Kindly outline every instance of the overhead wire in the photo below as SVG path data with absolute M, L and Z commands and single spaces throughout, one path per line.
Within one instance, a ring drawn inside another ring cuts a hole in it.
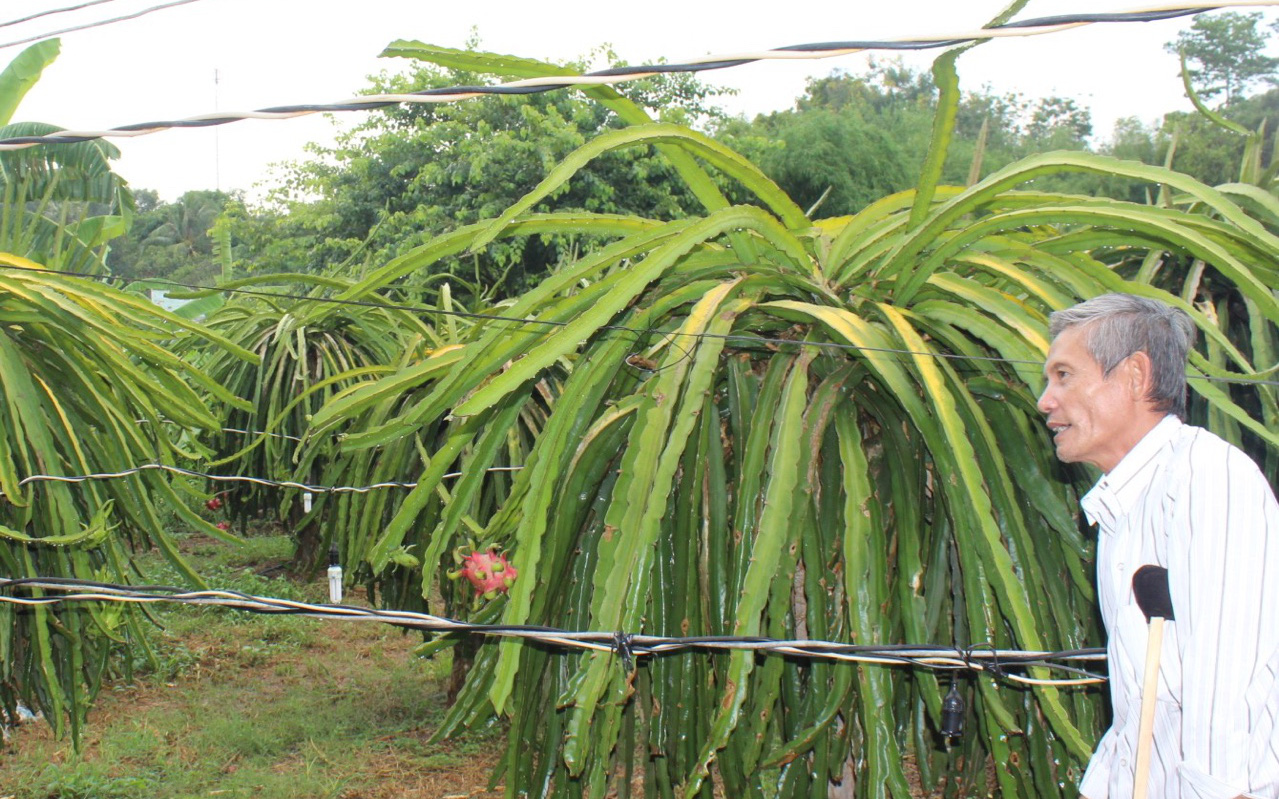
M 402 104 L 452 102 L 488 95 L 525 95 L 581 86 L 612 85 L 662 74 L 696 72 L 728 68 L 766 60 L 822 59 L 871 50 L 919 50 L 950 47 L 968 42 L 1047 34 L 1099 23 L 1125 23 L 1157 21 L 1230 7 L 1279 5 L 1279 0 L 1238 0 L 1228 3 L 1174 3 L 1126 11 L 1070 14 L 1016 21 L 973 31 L 924 37 L 916 36 L 870 40 L 837 41 L 791 45 L 767 50 L 690 58 L 674 64 L 650 64 L 609 68 L 578 75 L 557 75 L 524 79 L 493 85 L 458 85 L 408 93 L 364 95 L 332 103 L 283 105 L 244 112 L 217 112 L 180 119 L 130 124 L 104 130 L 63 130 L 35 136 L 22 136 L 0 139 L 0 150 L 20 149 L 40 144 L 71 143 L 100 139 L 136 137 L 174 128 L 203 128 L 249 119 L 284 119 L 319 113 L 374 110 Z M 171 7 L 196 0 L 179 0 L 149 10 Z M 14 42 L 0 46 L 5 47 L 25 42 Z
M 811 347 L 817 349 L 884 354 L 909 357 L 928 357 L 955 362 L 973 361 L 1026 366 L 1042 366 L 1042 361 L 991 356 L 922 351 L 899 348 L 866 346 L 829 341 L 818 341 L 727 333 L 697 333 L 628 327 L 623 325 L 605 324 L 598 329 L 625 332 L 641 337 L 655 335 L 697 339 L 720 339 L 732 344 L 771 347 Z M 522 327 L 566 327 L 570 322 L 513 317 L 491 314 L 431 308 L 414 305 L 251 289 L 202 285 L 164 279 L 147 279 L 151 283 L 159 283 L 194 291 L 218 292 L 256 297 L 405 311 L 414 313 L 500 323 Z M 0 269 L 40 274 L 56 274 L 61 276 L 102 281 L 129 282 L 117 276 L 48 269 L 0 263 Z M 1188 375 L 1189 379 L 1240 385 L 1279 386 L 1279 381 L 1246 376 L 1226 377 L 1211 375 Z
M 68 33 L 92 29 L 134 19 L 162 10 L 197 2 L 199 0 L 173 0 L 165 3 L 149 7 L 136 12 L 111 18 L 69 27 L 32 36 L 0 44 L 0 49 L 3 49 L 46 39 Z M 107 0 L 99 0 L 100 3 Z
M 81 10 L 91 7 L 119 1 L 117 0 L 89 0 L 72 6 L 44 10 L 19 18 L 0 23 L 0 28 L 14 26 L 48 16 Z
M 369 621 L 440 634 L 474 634 L 531 641 L 565 647 L 617 653 L 625 658 L 664 655 L 689 650 L 712 651 L 748 650 L 771 655 L 950 671 L 969 670 L 1020 683 L 1043 685 L 1083 685 L 1104 682 L 1105 676 L 1074 665 L 1105 661 L 1105 651 L 1097 648 L 1054 651 L 999 650 L 987 644 L 964 649 L 935 645 L 861 645 L 832 641 L 744 636 L 694 636 L 676 637 L 610 632 L 575 631 L 536 625 L 475 624 L 435 615 L 401 610 L 383 610 L 346 605 L 308 603 L 226 590 L 191 591 L 169 586 L 136 586 L 63 578 L 0 579 L 0 603 L 22 606 L 45 606 L 84 602 L 109 602 L 139 604 L 164 603 L 231 608 L 255 613 L 297 615 L 326 620 Z M 1052 669 L 1073 675 L 1062 680 L 1030 676 L 1009 670 Z

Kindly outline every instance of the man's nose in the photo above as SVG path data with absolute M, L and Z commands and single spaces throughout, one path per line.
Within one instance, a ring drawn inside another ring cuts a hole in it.
M 1053 396 L 1051 386 L 1045 388 L 1039 397 L 1037 403 L 1037 407 L 1040 412 L 1046 414 L 1050 413 L 1056 406 L 1056 401 Z

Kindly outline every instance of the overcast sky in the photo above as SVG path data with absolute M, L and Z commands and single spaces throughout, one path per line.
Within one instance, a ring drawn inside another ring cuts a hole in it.
M 222 111 L 343 100 L 363 88 L 370 73 L 403 68 L 403 60 L 377 58 L 387 43 L 402 38 L 453 47 L 462 47 L 474 27 L 485 50 L 553 60 L 576 58 L 606 43 L 630 63 L 771 48 L 798 43 L 957 32 L 978 27 L 1004 7 L 1004 0 L 805 0 L 716 3 L 676 0 L 610 3 L 605 0 L 485 0 L 447 3 L 424 0 L 200 0 L 135 19 L 62 36 L 62 55 L 22 104 L 15 119 L 94 129 Z M 1095 25 L 1062 33 L 989 43 L 964 55 L 959 64 L 962 86 L 1021 92 L 1030 96 L 1065 95 L 1092 109 L 1096 132 L 1106 135 L 1117 118 L 1132 115 L 1152 123 L 1165 111 L 1190 108 L 1183 96 L 1176 61 L 1162 47 L 1190 22 L 1190 17 L 1160 22 Z M 248 189 L 271 180 L 271 163 L 304 158 L 306 141 L 331 142 L 335 125 L 319 115 L 284 121 L 242 121 L 211 130 L 176 130 L 115 142 L 123 152 L 117 169 L 135 188 L 154 188 L 170 201 L 188 188 Z M 724 104 L 733 112 L 748 115 L 789 107 L 809 76 L 865 69 L 866 56 L 854 55 L 816 61 L 760 63 L 702 74 L 706 80 L 740 90 Z M 0 28 L 0 44 L 91 21 L 137 12 L 166 0 L 115 0 L 87 9 Z M 1129 10 L 1136 6 L 1111 0 L 1032 0 L 1018 19 L 1068 12 Z M 80 4 L 71 0 L 7 0 L 0 23 L 40 11 Z M 935 53 L 908 57 L 908 62 L 925 68 Z M 22 47 L 0 48 L 0 64 L 15 56 Z M 344 114 L 338 124 L 354 122 L 353 114 Z

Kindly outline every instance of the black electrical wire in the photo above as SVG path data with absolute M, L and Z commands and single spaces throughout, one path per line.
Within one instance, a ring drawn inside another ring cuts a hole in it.
M 1158 11 L 1066 14 L 1042 17 L 1030 20 L 1008 22 L 996 27 L 1007 29 L 1116 22 L 1144 22 L 1161 21 L 1230 7 L 1226 4 L 1162 10 Z
M 333 604 L 316 604 L 259 596 L 232 590 L 194 591 L 163 585 L 132 586 L 70 578 L 38 578 L 0 579 L 0 603 L 33 606 L 46 606 L 77 602 L 172 603 L 200 606 L 216 606 L 269 615 L 296 615 L 332 620 L 367 620 L 439 634 L 469 634 L 515 638 L 566 647 L 613 651 L 625 661 L 641 656 L 660 656 L 690 649 L 709 651 L 749 650 L 772 655 L 907 666 L 941 671 L 972 670 L 1015 682 L 1035 684 L 1086 684 L 1105 680 L 1103 676 L 1057 660 L 1105 661 L 1104 649 L 1033 652 L 995 649 L 989 645 L 962 650 L 932 645 L 865 645 L 813 640 L 787 640 L 756 636 L 713 636 L 669 637 L 611 632 L 573 631 L 539 625 L 475 624 L 428 614 Z M 1068 680 L 1054 680 L 1009 673 L 1008 668 L 1057 670 L 1072 675 Z
M 101 131 L 60 131 L 41 136 L 25 136 L 0 139 L 0 149 L 14 149 L 42 144 L 74 143 L 114 136 L 136 135 L 174 128 L 201 128 L 225 124 L 249 118 L 285 118 L 304 114 L 379 109 L 407 102 L 451 101 L 485 95 L 525 95 L 564 89 L 579 85 L 599 85 L 602 79 L 612 78 L 616 82 L 662 73 L 690 73 L 734 67 L 792 53 L 821 56 L 868 50 L 898 51 L 943 48 L 996 37 L 1003 31 L 1015 35 L 1038 28 L 1051 29 L 1097 23 L 1125 23 L 1159 21 L 1226 7 L 1223 3 L 1171 9 L 1165 8 L 1126 12 L 1081 13 L 1029 19 L 1002 24 L 958 37 L 914 37 L 898 40 L 851 40 L 789 45 L 761 53 L 730 57 L 711 57 L 673 64 L 652 64 L 618 67 L 590 72 L 579 76 L 530 79 L 499 85 L 465 85 L 431 89 L 399 95 L 375 95 L 366 100 L 355 99 L 336 103 L 274 106 L 247 113 L 217 113 L 184 119 L 131 124 Z M 155 7 L 144 13 L 196 0 L 179 0 Z M 0 49 L 29 41 L 0 44 Z

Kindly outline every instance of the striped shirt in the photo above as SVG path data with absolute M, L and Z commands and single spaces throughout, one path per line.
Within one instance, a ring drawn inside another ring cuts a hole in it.
M 1229 799 L 1238 796 L 1279 798 L 1279 558 L 1279 506 L 1265 477 L 1246 455 L 1206 430 L 1186 425 L 1172 415 L 1165 417 L 1081 501 L 1086 517 L 1100 528 L 1097 557 L 1099 598 L 1106 631 L 1113 723 L 1100 742 L 1079 788 L 1088 799 L 1125 799 L 1132 796 L 1148 623 L 1132 594 L 1132 574 L 1144 564 L 1166 567 L 1175 620 L 1166 624 L 1162 649 L 1149 792 L 1151 799 Z

